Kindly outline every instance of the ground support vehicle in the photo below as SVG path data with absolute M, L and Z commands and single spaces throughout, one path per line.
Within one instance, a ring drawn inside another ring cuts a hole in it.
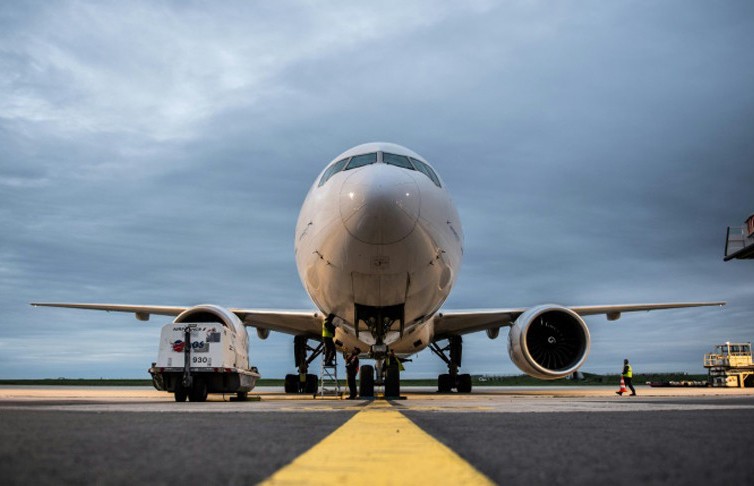
M 209 393 L 236 394 L 237 399 L 246 400 L 248 392 L 252 390 L 260 376 L 256 368 L 248 366 L 248 355 L 246 343 L 241 342 L 245 336 L 240 336 L 225 324 L 217 322 L 206 323 L 172 323 L 162 327 L 158 359 L 149 370 L 156 389 L 173 393 L 176 401 L 205 401 Z
M 708 369 L 710 385 L 718 387 L 754 387 L 754 362 L 752 359 L 752 350 L 751 343 L 725 343 L 715 346 L 715 352 L 706 354 L 704 358 L 704 366 Z

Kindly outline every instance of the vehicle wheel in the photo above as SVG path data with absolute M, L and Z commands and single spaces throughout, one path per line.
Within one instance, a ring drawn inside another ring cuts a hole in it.
M 359 392 L 360 397 L 374 397 L 374 370 L 373 366 L 369 365 L 365 365 L 360 367 L 360 371 Z
M 388 368 L 386 373 L 385 384 L 385 397 L 391 397 L 395 398 L 400 396 L 400 371 L 396 368 Z
M 179 385 L 176 389 L 174 393 L 174 397 L 176 402 L 185 402 L 187 398 L 188 394 L 188 393 L 187 389 Z
M 203 402 L 207 400 L 208 391 L 206 383 L 201 379 L 195 379 L 192 387 L 188 394 L 189 401 L 194 402 Z
M 458 376 L 457 391 L 460 393 L 470 393 L 472 389 L 471 374 L 460 374 Z
M 298 386 L 299 376 L 292 374 L 286 374 L 284 384 L 284 389 L 285 393 L 298 393 Z
M 311 374 L 306 374 L 306 384 L 305 393 L 310 394 L 316 394 L 318 391 L 318 379 L 317 375 Z
M 449 393 L 452 388 L 451 374 L 440 374 L 438 377 L 438 392 L 443 393 Z
M 248 398 L 248 392 L 237 392 L 237 400 L 240 401 L 246 401 Z

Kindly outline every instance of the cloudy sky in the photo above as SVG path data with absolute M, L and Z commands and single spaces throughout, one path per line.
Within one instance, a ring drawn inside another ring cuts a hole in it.
M 716 343 L 754 339 L 754 262 L 722 262 L 726 226 L 740 225 L 754 209 L 754 3 L 683 1 L 654 2 L 320 2 L 3 2 L 0 8 L 0 360 L 0 378 L 67 377 L 143 377 L 156 356 L 161 317 L 142 324 L 129 315 L 29 307 L 30 301 L 71 301 L 177 305 L 212 303 L 228 306 L 302 309 L 312 306 L 299 281 L 293 257 L 293 232 L 298 211 L 309 185 L 327 162 L 349 147 L 368 141 L 392 141 L 422 154 L 440 171 L 459 209 L 467 238 L 464 266 L 446 308 L 509 307 L 553 302 L 572 305 L 727 299 L 728 307 L 641 313 L 610 322 L 601 317 L 587 318 L 594 341 L 584 371 L 614 373 L 629 356 L 637 371 L 702 371 L 702 355 Z M 472 373 L 514 374 L 504 331 L 496 341 L 479 334 L 465 338 L 464 371 Z M 277 334 L 261 342 L 253 332 L 251 360 L 267 378 L 293 371 L 291 337 Z M 426 350 L 408 368 L 409 376 L 436 376 L 445 366 Z

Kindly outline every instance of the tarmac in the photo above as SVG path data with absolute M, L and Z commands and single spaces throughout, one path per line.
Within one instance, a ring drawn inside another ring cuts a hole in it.
M 346 482 L 369 484 L 715 484 L 731 481 L 748 484 L 754 475 L 752 435 L 754 431 L 754 389 L 637 387 L 638 397 L 616 396 L 614 387 L 478 387 L 472 394 L 438 394 L 431 388 L 403 388 L 404 400 L 345 400 L 285 394 L 278 388 L 257 388 L 252 393 L 259 401 L 235 402 L 220 394 L 203 403 L 175 403 L 169 394 L 144 387 L 58 387 L 2 386 L 0 390 L 0 474 L 3 484 L 332 484 Z

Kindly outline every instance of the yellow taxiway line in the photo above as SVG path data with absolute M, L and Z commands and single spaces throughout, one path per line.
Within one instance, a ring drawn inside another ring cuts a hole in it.
M 375 401 L 354 416 L 334 432 L 263 482 L 262 485 L 301 484 L 442 484 L 470 484 L 489 485 L 494 483 L 447 447 L 425 432 L 385 401 Z

